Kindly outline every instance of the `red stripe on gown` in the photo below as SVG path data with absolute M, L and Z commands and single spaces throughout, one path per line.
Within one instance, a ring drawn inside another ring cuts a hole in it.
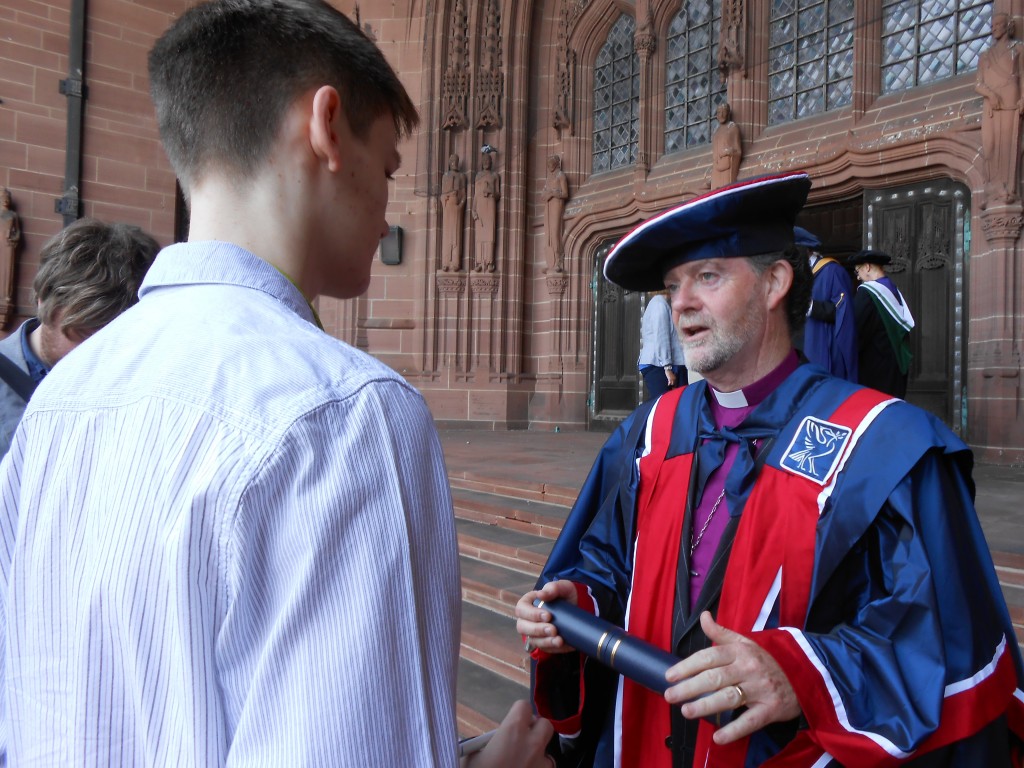
M 717 622 L 734 631 L 749 634 L 755 625 L 778 573 L 783 572 L 779 600 L 779 626 L 803 628 L 806 617 L 813 573 L 818 515 L 817 498 L 824 486 L 804 477 L 765 465 L 745 506 L 732 547 L 724 581 Z M 715 745 L 710 738 L 717 728 L 703 720 L 699 728 L 697 756 L 708 750 L 708 767 L 739 768 L 744 765 L 749 738 L 723 746 Z M 866 388 L 855 392 L 825 420 L 854 430 L 875 406 L 890 397 Z M 791 766 L 810 765 L 822 753 L 798 738 L 768 763 Z M 785 500 L 784 509 L 779 500 Z
M 637 535 L 627 630 L 670 652 L 675 580 L 686 498 L 678 498 L 678 484 L 658 478 L 664 469 L 671 468 L 671 474 L 682 473 L 684 489 L 688 480 L 693 455 L 689 454 L 665 461 L 679 399 L 685 388 L 677 388 L 663 395 L 656 406 L 649 454 L 642 458 L 638 492 Z M 623 679 L 622 710 L 622 765 L 649 768 L 672 768 L 672 754 L 665 741 L 671 732 L 669 705 L 663 697 L 627 679 Z

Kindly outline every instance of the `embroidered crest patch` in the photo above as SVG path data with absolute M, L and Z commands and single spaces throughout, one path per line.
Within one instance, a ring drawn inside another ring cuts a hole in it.
M 781 460 L 781 466 L 796 474 L 806 477 L 823 485 L 831 475 L 843 453 L 844 448 L 851 435 L 851 429 L 812 417 L 805 417 Z

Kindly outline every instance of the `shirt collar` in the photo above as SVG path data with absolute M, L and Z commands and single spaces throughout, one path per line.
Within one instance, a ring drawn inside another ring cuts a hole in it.
M 31 318 L 24 324 L 21 336 L 21 344 L 22 350 L 26 363 L 29 375 L 36 383 L 40 382 L 50 369 L 33 351 L 29 340 L 30 334 L 40 325 L 41 321 L 37 318 Z
M 284 304 L 296 314 L 310 322 L 315 323 L 312 308 L 300 291 L 275 267 L 248 251 L 231 243 L 216 241 L 202 241 L 174 244 L 162 250 L 147 273 L 139 292 L 140 299 L 151 291 L 165 287 L 206 284 L 238 285 L 263 292 Z
M 741 389 L 731 392 L 720 392 L 712 387 L 708 387 L 720 407 L 727 409 L 733 409 L 744 408 L 758 405 L 786 379 L 799 366 L 799 358 L 795 350 L 791 350 L 781 363 L 768 374 L 761 379 Z

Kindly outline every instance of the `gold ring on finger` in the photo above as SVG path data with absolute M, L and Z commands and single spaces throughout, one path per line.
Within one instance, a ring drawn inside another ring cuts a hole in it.
M 737 683 L 731 686 L 737 693 L 738 699 L 737 707 L 745 705 L 747 700 L 746 694 L 743 690 Z

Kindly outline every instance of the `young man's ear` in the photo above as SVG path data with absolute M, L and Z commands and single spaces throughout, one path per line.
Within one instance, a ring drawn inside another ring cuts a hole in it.
M 318 158 L 327 165 L 328 170 L 335 173 L 340 167 L 340 155 L 338 143 L 340 138 L 336 129 L 338 119 L 344 120 L 340 95 L 333 86 L 321 86 L 313 95 L 309 127 L 309 134 L 311 149 Z

